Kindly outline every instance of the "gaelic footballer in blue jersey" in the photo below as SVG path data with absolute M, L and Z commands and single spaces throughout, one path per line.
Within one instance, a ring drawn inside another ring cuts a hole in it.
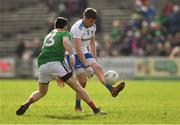
M 84 11 L 83 15 L 83 19 L 78 20 L 71 28 L 70 32 L 72 33 L 73 39 L 74 50 L 75 58 L 76 62 L 74 67 L 75 71 L 76 77 L 81 85 L 81 86 L 85 88 L 87 81 L 87 75 L 90 73 L 94 72 L 97 76 L 100 82 L 109 90 L 113 97 L 116 97 L 120 91 L 124 89 L 125 83 L 123 82 L 119 83 L 116 87 L 114 87 L 110 84 L 106 82 L 104 76 L 104 72 L 102 68 L 98 62 L 97 61 L 96 51 L 95 40 L 96 25 L 95 22 L 98 15 L 96 10 L 92 8 L 88 8 Z M 81 99 L 79 95 L 77 93 L 76 95 L 76 101 L 75 110 L 78 111 L 83 111 L 83 109 L 81 107 Z M 69 56 L 67 56 L 67 60 L 69 61 Z

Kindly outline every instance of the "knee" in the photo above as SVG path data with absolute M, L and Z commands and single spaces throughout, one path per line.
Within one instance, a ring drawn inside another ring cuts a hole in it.
M 87 80 L 79 80 L 80 85 L 84 88 L 85 88 Z
M 86 76 L 82 77 L 78 77 L 78 81 L 80 85 L 84 88 L 86 86 L 87 78 Z

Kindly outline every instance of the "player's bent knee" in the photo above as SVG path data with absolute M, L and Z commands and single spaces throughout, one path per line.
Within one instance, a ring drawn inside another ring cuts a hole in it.
M 82 74 L 78 74 L 76 77 L 79 82 L 81 85 L 86 84 L 87 80 L 87 76 L 81 73 Z
M 87 80 L 78 80 L 81 86 L 84 88 L 86 84 Z
M 81 83 L 81 85 L 84 89 L 86 85 L 86 82 L 82 82 L 84 83 Z

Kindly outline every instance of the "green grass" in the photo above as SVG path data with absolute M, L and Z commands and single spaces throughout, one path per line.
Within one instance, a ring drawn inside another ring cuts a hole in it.
M 36 103 L 33 104 L 25 114 L 24 116 L 16 116 L 15 113 L 16 109 L 23 103 L 25 102 L 27 98 L 33 91 L 37 89 L 37 80 L 0 80 L 0 123 L 3 124 L 44 124 L 101 124 L 109 123 L 110 124 L 116 123 L 129 124 L 133 123 L 136 124 L 145 124 L 149 123 L 154 124 L 175 124 L 180 123 L 180 82 L 175 80 L 171 81 L 155 80 L 135 80 L 125 81 L 127 82 L 125 90 L 116 98 L 112 98 L 109 92 L 105 88 L 104 86 L 94 79 L 88 81 L 87 89 L 90 95 L 101 108 L 109 114 L 102 116 L 97 116 L 93 115 L 91 109 L 83 102 L 82 104 L 85 111 L 84 113 L 78 113 L 74 111 L 74 99 L 75 95 L 73 91 L 67 86 L 64 88 L 58 88 L 54 81 L 50 83 L 48 94 L 42 99 Z

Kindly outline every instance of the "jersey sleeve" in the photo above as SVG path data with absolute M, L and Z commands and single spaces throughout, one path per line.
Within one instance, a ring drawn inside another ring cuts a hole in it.
M 72 34 L 70 32 L 66 32 L 63 36 L 64 37 L 68 37 L 70 41 L 72 38 Z
M 74 25 L 74 27 L 73 25 L 70 31 L 72 34 L 73 38 L 81 38 L 81 32 L 79 28 L 78 30 L 78 25 Z

